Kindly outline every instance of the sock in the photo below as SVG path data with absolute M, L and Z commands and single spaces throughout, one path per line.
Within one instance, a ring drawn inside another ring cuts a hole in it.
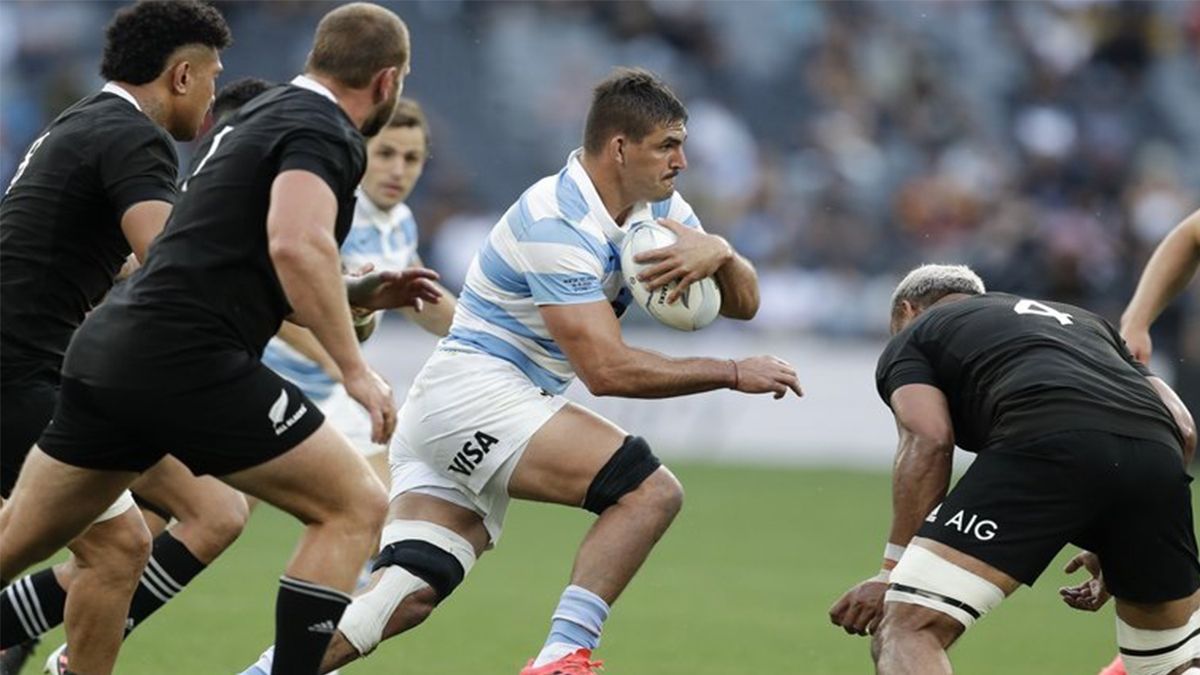
M 19 579 L 0 593 L 0 650 L 5 649 L 33 639 L 62 624 L 65 606 L 66 593 L 59 584 L 51 567 Z
M 535 668 L 558 659 L 581 648 L 593 650 L 598 646 L 603 625 L 608 616 L 610 609 L 607 603 L 600 597 L 588 590 L 576 585 L 570 585 L 564 591 L 553 615 L 550 631 L 546 642 L 534 663 Z
M 132 599 L 129 615 L 126 624 L 126 635 L 176 595 L 202 571 L 207 567 L 189 551 L 184 544 L 167 532 L 163 532 L 154 539 L 151 556 Z
M 317 675 L 324 653 L 341 617 L 351 600 L 350 596 L 334 589 L 317 584 L 283 576 L 280 581 L 280 589 L 277 597 L 275 649 L 272 675 Z

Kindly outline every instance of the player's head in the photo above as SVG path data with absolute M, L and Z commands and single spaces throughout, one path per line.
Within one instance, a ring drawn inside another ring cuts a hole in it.
M 273 83 L 258 78 L 246 77 L 231 82 L 223 87 L 217 92 L 212 107 L 213 126 L 217 126 L 234 114 L 244 105 L 274 85 Z
M 130 85 L 153 85 L 159 91 L 155 101 L 163 109 L 146 111 L 177 140 L 191 140 L 197 135 L 214 96 L 216 79 L 222 68 L 218 52 L 232 42 L 229 28 L 220 13 L 210 5 L 194 0 L 145 0 L 119 10 L 108 26 L 100 71 L 104 79 Z
M 601 158 L 616 166 L 624 190 L 636 200 L 657 201 L 668 198 L 674 192 L 675 176 L 688 167 L 683 147 L 686 136 L 687 110 L 678 98 L 655 74 L 643 69 L 619 68 L 595 88 L 584 131 L 584 151 L 590 157 Z
M 392 115 L 386 126 L 367 143 L 368 163 L 361 184 L 363 190 L 369 199 L 378 207 L 386 210 L 405 200 L 410 195 L 421 175 L 429 155 L 430 139 L 427 121 L 419 104 L 409 98 L 400 98 Z
M 319 23 L 306 67 L 306 72 L 329 77 L 348 89 L 366 91 L 371 96 L 372 110 L 360 128 L 364 135 L 372 137 L 386 125 L 403 89 L 404 79 L 410 68 L 410 43 L 407 26 L 394 12 L 370 3 L 356 2 L 339 7 L 325 15 Z
M 966 265 L 925 264 L 909 272 L 899 284 L 892 295 L 890 328 L 893 335 L 902 330 L 918 316 L 935 303 L 951 294 L 979 295 L 986 292 L 984 284 L 978 275 Z

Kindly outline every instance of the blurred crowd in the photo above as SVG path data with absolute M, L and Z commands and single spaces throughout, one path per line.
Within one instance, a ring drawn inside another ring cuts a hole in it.
M 456 286 L 485 231 L 530 182 L 558 169 L 579 140 L 592 85 L 615 65 L 640 65 L 658 71 L 690 106 L 689 169 L 680 186 L 708 229 L 726 236 L 760 267 L 764 307 L 752 329 L 812 331 L 837 336 L 879 336 L 885 331 L 888 294 L 901 273 L 923 261 L 959 261 L 973 264 L 992 288 L 1079 304 L 1117 318 L 1150 251 L 1171 227 L 1200 205 L 1200 2 L 967 2 L 778 2 L 742 0 L 494 1 L 430 0 L 388 3 L 408 21 L 414 37 L 413 72 L 405 92 L 425 105 L 433 124 L 433 158 L 412 202 L 421 227 L 424 256 Z M 116 6 L 107 2 L 0 3 L 0 179 L 6 183 L 37 130 L 65 106 L 96 87 L 102 28 Z M 314 26 L 328 2 L 216 2 L 230 21 L 236 43 L 225 53 L 226 81 L 248 74 L 282 81 L 297 73 Z M 1194 291 L 1164 316 L 1156 334 L 1163 355 L 1200 363 L 1200 299 Z

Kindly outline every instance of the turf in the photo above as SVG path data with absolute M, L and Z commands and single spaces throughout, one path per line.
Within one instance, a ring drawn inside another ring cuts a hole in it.
M 823 470 L 675 465 L 688 491 L 684 512 L 612 612 L 599 656 L 608 661 L 606 672 L 621 675 L 825 674 L 870 673 L 866 639 L 847 636 L 827 622 L 826 610 L 844 589 L 875 571 L 890 513 L 889 483 L 886 474 Z M 348 673 L 422 674 L 514 673 L 541 644 L 552 608 L 567 578 L 574 548 L 589 523 L 588 515 L 553 506 L 516 504 L 511 510 L 500 548 L 486 554 L 456 595 L 423 626 L 380 647 L 368 660 L 344 670 Z M 127 641 L 116 672 L 129 675 L 173 673 L 238 673 L 271 639 L 275 585 L 299 528 L 277 511 L 261 509 L 237 544 L 183 594 Z M 1082 614 L 1062 606 L 1054 590 L 1067 579 L 1061 571 L 1066 552 L 1032 589 L 1023 589 L 964 638 L 951 655 L 959 673 L 1090 674 L 1109 661 L 1113 652 L 1111 606 L 1096 614 Z M 42 656 L 62 638 L 58 630 L 43 643 Z

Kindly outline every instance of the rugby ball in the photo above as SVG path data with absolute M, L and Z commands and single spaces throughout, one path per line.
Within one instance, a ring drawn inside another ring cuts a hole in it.
M 669 305 L 666 298 L 679 283 L 674 281 L 651 292 L 636 277 L 647 265 L 634 262 L 634 257 L 643 252 L 671 245 L 678 239 L 671 230 L 653 221 L 642 221 L 631 226 L 623 239 L 620 252 L 623 279 L 635 302 L 661 324 L 683 331 L 696 331 L 708 325 L 718 316 L 721 305 L 721 294 L 717 284 L 711 276 L 692 283 L 682 295 Z

